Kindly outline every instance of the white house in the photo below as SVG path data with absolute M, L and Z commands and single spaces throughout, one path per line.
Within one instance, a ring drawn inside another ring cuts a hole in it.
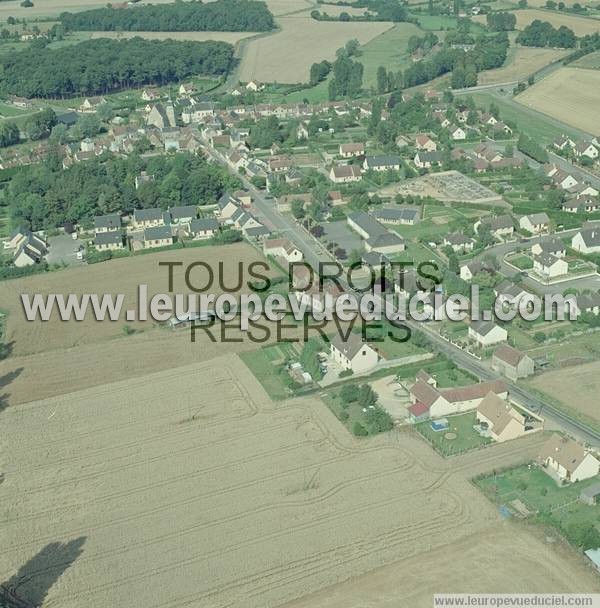
M 348 158 L 357 157 L 364 155 L 365 151 L 365 143 L 356 142 L 354 143 L 346 143 L 340 144 L 339 149 L 339 155 L 344 158 Z
M 421 150 L 429 152 L 437 151 L 437 146 L 436 142 L 431 139 L 428 135 L 424 134 L 418 134 L 415 138 L 415 146 L 417 150 Z
M 549 230 L 550 219 L 546 213 L 542 212 L 537 214 L 527 215 L 520 218 L 519 223 L 520 228 L 526 230 L 532 234 L 540 234 L 548 232 Z
M 506 401 L 502 399 L 491 391 L 481 402 L 477 408 L 476 413 L 477 420 L 480 425 L 487 430 L 493 440 L 497 442 L 502 442 L 520 437 L 531 432 L 542 429 L 541 421 L 528 422 L 525 416 Z
M 96 233 L 94 240 L 94 247 L 99 251 L 105 251 L 120 250 L 124 249 L 123 234 L 119 231 L 106 232 Z
M 200 240 L 213 237 L 218 232 L 219 226 L 218 221 L 214 218 L 200 218 L 198 219 L 192 219 L 187 230 L 188 234 L 195 240 Z
M 303 252 L 295 246 L 289 239 L 283 238 L 278 239 L 268 239 L 264 241 L 263 248 L 264 254 L 282 258 L 288 262 L 297 262 L 303 259 Z
M 173 244 L 173 238 L 170 226 L 156 226 L 154 227 L 146 228 L 143 234 L 144 248 L 152 248 L 168 246 Z
M 430 168 L 434 165 L 440 164 L 442 160 L 442 156 L 439 152 L 435 151 L 419 150 L 416 154 L 413 160 L 414 163 L 417 168 Z
M 372 170 L 378 172 L 382 172 L 390 170 L 399 170 L 401 166 L 401 161 L 398 156 L 390 155 L 379 155 L 377 156 L 367 156 L 363 163 L 364 170 Z
M 572 238 L 571 244 L 572 248 L 579 252 L 587 254 L 600 252 L 600 228 L 586 228 L 576 233 Z
M 360 335 L 351 333 L 346 341 L 338 333 L 331 341 L 331 355 L 334 362 L 344 370 L 351 370 L 355 373 L 360 373 L 368 371 L 372 369 L 377 365 L 378 359 L 378 355 L 376 351 L 363 341 Z
M 468 237 L 462 233 L 457 232 L 445 235 L 443 241 L 443 245 L 451 247 L 455 253 L 460 253 L 469 252 L 473 250 L 474 246 L 474 241 L 472 238 Z
M 543 279 L 547 281 L 567 274 L 569 267 L 567 261 L 550 253 L 542 253 L 533 257 L 533 270 Z
M 477 342 L 480 346 L 485 347 L 504 342 L 508 339 L 508 334 L 506 330 L 491 321 L 485 321 L 476 321 L 471 323 L 468 330 L 468 336 Z
M 515 381 L 520 378 L 528 377 L 534 374 L 534 360 L 526 354 L 507 344 L 501 344 L 494 352 L 492 356 L 492 369 L 501 373 L 511 380 Z
M 574 148 L 574 153 L 577 158 L 586 157 L 592 160 L 596 160 L 599 154 L 598 149 L 591 143 L 586 141 L 582 141 L 577 144 Z
M 448 128 L 450 136 L 453 140 L 458 141 L 462 141 L 466 139 L 467 135 L 465 130 L 459 126 L 453 125 Z
M 558 478 L 562 482 L 573 482 L 580 481 L 594 477 L 600 472 L 600 462 L 580 444 L 571 439 L 554 434 L 542 447 L 537 459 L 543 468 L 554 478 Z
M 333 166 L 329 175 L 332 182 L 337 183 L 344 183 L 357 182 L 362 179 L 362 172 L 359 166 L 352 165 L 344 165 L 340 166 Z

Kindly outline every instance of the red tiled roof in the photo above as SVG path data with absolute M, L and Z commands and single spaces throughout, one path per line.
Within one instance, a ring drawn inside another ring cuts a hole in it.
M 408 410 L 413 416 L 418 417 L 424 414 L 429 411 L 429 407 L 423 403 L 421 402 L 416 402 L 416 403 L 409 407 Z

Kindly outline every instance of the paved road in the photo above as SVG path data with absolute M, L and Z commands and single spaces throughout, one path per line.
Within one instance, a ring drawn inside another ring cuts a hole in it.
M 327 251 L 291 219 L 281 214 L 277 209 L 274 201 L 266 198 L 262 192 L 258 190 L 244 177 L 236 174 L 253 195 L 256 207 L 273 228 L 285 233 L 303 252 L 306 260 L 315 270 L 320 262 L 329 262 L 333 260 Z M 515 400 L 533 411 L 537 411 L 552 424 L 585 442 L 595 446 L 600 446 L 600 433 L 577 421 L 572 419 L 546 402 L 517 386 L 507 382 L 509 390 Z M 407 320 L 406 324 L 412 331 L 422 331 L 436 348 L 460 366 L 482 380 L 487 380 L 499 378 L 488 366 L 441 338 L 439 334 L 425 324 Z M 229 167 L 222 155 L 207 144 L 206 149 L 213 158 Z M 351 288 L 342 280 L 341 282 L 350 294 Z

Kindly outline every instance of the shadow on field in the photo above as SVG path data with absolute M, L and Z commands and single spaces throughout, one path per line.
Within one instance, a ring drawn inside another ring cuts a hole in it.
M 66 543 L 55 542 L 48 545 L 30 559 L 8 580 L 2 583 L 0 587 L 0 606 L 3 599 L 7 606 L 37 607 L 42 605 L 49 591 L 59 578 L 75 561 L 82 553 L 86 537 L 80 537 Z
M 10 394 L 3 391 L 3 389 L 20 376 L 20 374 L 24 371 L 24 367 L 20 367 L 4 375 L 0 376 L 0 412 L 7 408 Z

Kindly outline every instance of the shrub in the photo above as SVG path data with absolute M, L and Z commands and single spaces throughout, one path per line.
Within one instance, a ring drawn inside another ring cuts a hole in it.
M 358 422 L 355 422 L 352 428 L 352 431 L 355 436 L 366 436 L 368 435 L 368 431 L 363 427 L 363 425 Z

